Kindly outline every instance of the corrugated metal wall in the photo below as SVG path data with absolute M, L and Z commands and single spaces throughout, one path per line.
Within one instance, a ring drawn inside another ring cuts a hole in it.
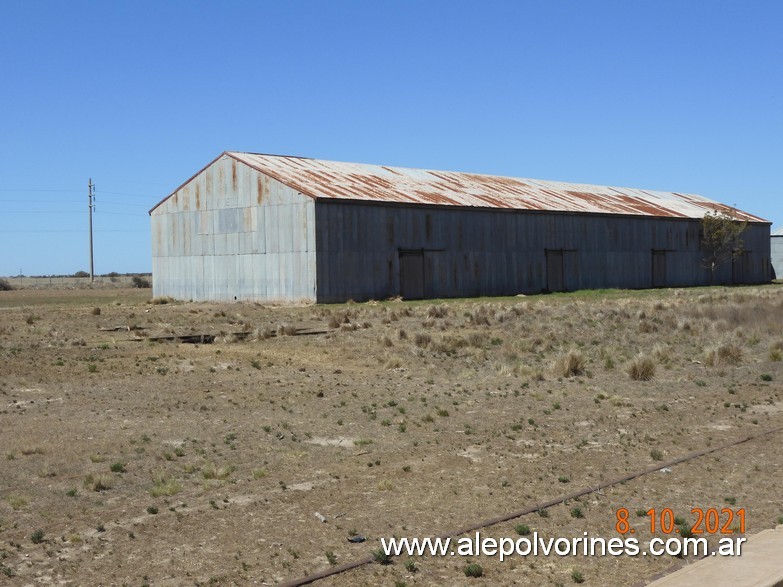
M 152 211 L 153 295 L 200 301 L 260 300 L 265 301 L 292 300 L 315 301 L 315 231 L 314 200 L 224 155 Z
M 423 259 L 425 297 L 510 295 L 546 291 L 558 269 L 562 274 L 562 285 L 566 290 L 608 288 L 645 288 L 653 286 L 653 251 L 657 253 L 656 285 L 675 286 L 704 285 L 710 283 L 709 273 L 701 267 L 702 253 L 699 249 L 700 222 L 696 220 L 598 215 L 536 213 L 512 211 L 462 209 L 321 201 L 316 202 L 317 299 L 321 302 L 386 298 L 400 293 L 400 252 L 420 252 Z M 752 284 L 769 280 L 769 226 L 754 224 L 743 235 L 746 250 L 741 271 L 728 263 L 717 270 L 714 283 L 731 283 L 735 277 Z M 562 267 L 547 267 L 547 258 L 551 263 L 562 263 Z
M 783 235 L 773 235 L 771 238 L 771 261 L 777 279 L 783 279 Z

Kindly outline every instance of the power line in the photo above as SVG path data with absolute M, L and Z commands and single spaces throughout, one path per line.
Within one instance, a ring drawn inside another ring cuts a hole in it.
M 70 193 L 79 194 L 79 190 L 67 189 L 41 189 L 19 188 L 0 188 L 0 192 L 40 193 Z M 135 197 L 151 197 L 149 193 L 145 194 L 123 192 L 111 191 L 102 190 L 100 194 L 121 195 Z
M 24 210 L 12 210 L 8 211 L 1 211 L 5 214 L 83 214 L 83 212 L 75 211 L 65 211 L 43 210 L 38 211 Z M 99 212 L 96 209 L 95 214 L 108 215 L 134 216 L 137 217 L 146 217 L 148 214 L 141 213 L 119 212 L 107 212 L 103 211 Z
M 27 199 L 23 200 L 19 199 L 0 199 L 0 203 L 22 203 L 29 204 L 50 203 L 65 204 L 70 203 L 66 200 L 42 200 L 38 199 L 34 200 Z M 101 197 L 100 202 L 101 204 L 122 206 L 139 207 L 151 207 L 152 204 L 133 202 L 119 202 L 115 200 L 107 200 Z
M 105 191 L 105 190 L 100 193 L 104 194 L 121 195 L 136 197 L 150 197 L 150 194 L 137 194 L 121 192 L 109 191 Z
M 68 201 L 63 199 L 51 200 L 44 200 L 38 199 L 34 200 L 26 199 L 0 199 L 0 202 L 7 203 L 67 203 Z
M 14 229 L 8 230 L 0 229 L 0 236 L 7 233 L 85 233 L 89 231 L 86 229 L 53 229 L 49 230 L 43 229 L 35 229 L 31 230 L 19 229 Z M 142 230 L 112 230 L 107 229 L 103 230 L 96 230 L 93 232 L 104 233 L 147 233 L 150 231 Z
M 68 189 L 29 189 L 25 188 L 21 189 L 13 188 L 0 188 L 0 192 L 24 192 L 28 193 L 43 192 L 57 192 L 80 193 L 76 190 Z
M 45 210 L 41 211 L 41 210 L 8 210 L 2 212 L 5 214 L 41 214 L 45 213 L 52 214 L 81 214 L 84 212 L 74 211 L 67 211 Z

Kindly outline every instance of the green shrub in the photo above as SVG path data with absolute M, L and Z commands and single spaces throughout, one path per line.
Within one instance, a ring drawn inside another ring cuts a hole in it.
M 478 578 L 483 576 L 484 572 L 483 568 L 480 564 L 476 563 L 468 563 L 463 569 L 465 576 L 468 577 Z
M 146 279 L 139 276 L 132 276 L 132 283 L 133 287 L 138 288 L 150 288 L 151 286 L 150 281 Z
M 387 565 L 391 564 L 392 560 L 390 555 L 386 554 L 382 547 L 372 552 L 373 558 L 376 562 L 382 565 Z

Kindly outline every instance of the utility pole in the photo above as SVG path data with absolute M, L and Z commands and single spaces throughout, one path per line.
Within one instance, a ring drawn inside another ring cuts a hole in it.
M 94 282 L 94 271 L 93 248 L 93 212 L 95 207 L 94 200 L 94 190 L 95 186 L 89 177 L 88 186 L 88 199 L 89 221 L 89 240 L 90 262 L 90 282 Z

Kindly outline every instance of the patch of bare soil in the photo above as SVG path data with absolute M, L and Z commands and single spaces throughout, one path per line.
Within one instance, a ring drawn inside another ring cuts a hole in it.
M 139 290 L 0 291 L 0 582 L 11 585 L 271 585 L 362 558 L 378 549 L 380 537 L 429 537 L 521 509 L 706 448 L 783 425 L 783 288 L 763 287 L 597 293 L 418 303 L 391 302 L 286 308 L 247 304 L 150 303 Z M 686 526 L 696 521 L 691 508 L 745 509 L 748 534 L 775 526 L 783 515 L 780 486 L 783 463 L 782 433 L 773 433 L 483 530 L 483 537 L 515 537 L 529 530 L 545 537 L 616 537 L 616 510 L 625 507 L 642 548 L 653 538 L 645 511 L 670 507 Z M 471 585 L 464 566 L 476 562 L 492 584 L 519 585 L 637 585 L 685 561 L 675 557 L 494 557 L 426 556 L 369 564 L 320 582 L 325 585 Z M 348 542 L 354 534 L 368 538 L 364 543 Z

